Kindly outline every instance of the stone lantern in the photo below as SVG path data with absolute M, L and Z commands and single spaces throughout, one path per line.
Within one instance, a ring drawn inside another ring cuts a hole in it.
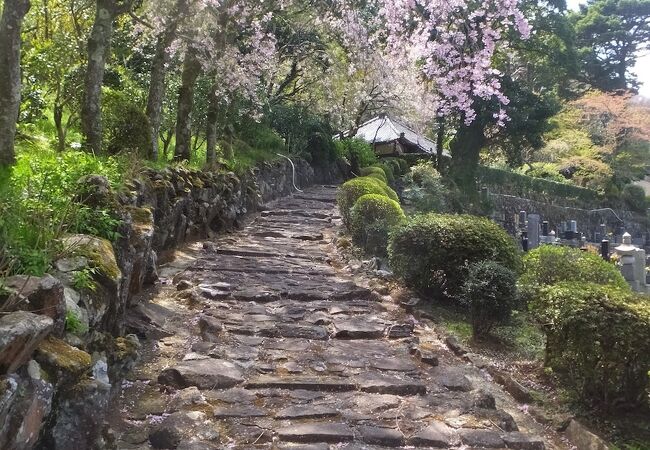
M 633 290 L 637 292 L 646 292 L 646 287 L 645 266 L 646 258 L 645 251 L 632 245 L 632 236 L 627 232 L 622 235 L 622 244 L 614 249 L 619 256 L 619 261 L 621 272 L 624 277 Z

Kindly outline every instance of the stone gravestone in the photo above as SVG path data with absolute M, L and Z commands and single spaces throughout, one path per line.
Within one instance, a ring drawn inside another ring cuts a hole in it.
M 539 246 L 540 242 L 540 215 L 536 214 L 529 214 L 528 217 L 527 232 L 528 230 L 528 241 L 529 249 L 531 250 Z

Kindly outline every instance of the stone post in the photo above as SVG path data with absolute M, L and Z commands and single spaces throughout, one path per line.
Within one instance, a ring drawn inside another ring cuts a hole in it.
M 527 227 L 528 235 L 528 245 L 531 250 L 539 246 L 540 242 L 540 216 L 537 214 L 528 214 L 528 223 Z

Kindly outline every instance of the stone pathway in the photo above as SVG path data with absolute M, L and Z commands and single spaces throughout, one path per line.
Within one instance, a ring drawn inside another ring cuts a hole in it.
M 334 201 L 335 187 L 318 187 L 276 202 L 240 232 L 190 246 L 178 254 L 176 261 L 162 270 L 163 286 L 131 319 L 134 327 L 148 329 L 143 345 L 144 358 L 125 383 L 123 393 L 115 402 L 111 424 L 120 449 L 177 448 L 181 449 L 268 448 L 278 449 L 473 448 L 509 448 L 531 450 L 557 447 L 547 438 L 534 437 L 544 431 L 518 409 L 499 388 L 474 368 L 447 352 L 433 332 L 406 315 L 392 299 L 368 288 L 368 280 L 356 278 L 339 268 L 333 239 L 341 227 Z

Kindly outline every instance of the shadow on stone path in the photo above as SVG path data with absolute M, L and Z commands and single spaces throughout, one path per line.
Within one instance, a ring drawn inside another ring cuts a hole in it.
M 176 261 L 162 269 L 163 287 L 131 319 L 134 327 L 148 329 L 142 360 L 130 376 L 114 406 L 111 422 L 120 449 L 178 448 L 186 449 L 260 448 L 345 449 L 401 448 L 483 448 L 544 449 L 546 442 L 528 431 L 503 409 L 503 393 L 476 370 L 432 345 L 421 350 L 426 332 L 389 299 L 367 288 L 367 284 L 335 268 L 336 250 L 332 242 L 340 226 L 334 201 L 336 188 L 323 186 L 277 201 L 240 232 L 195 244 L 179 252 Z M 423 357 L 413 355 L 419 344 Z

